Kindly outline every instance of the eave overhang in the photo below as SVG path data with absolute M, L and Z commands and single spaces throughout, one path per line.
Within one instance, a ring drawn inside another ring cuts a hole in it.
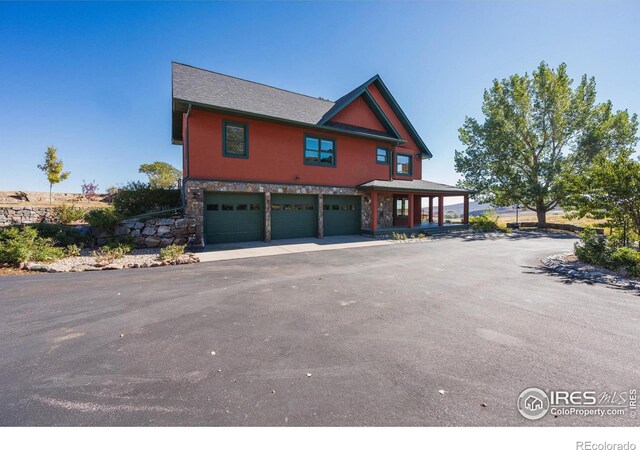
M 182 114 L 186 113 L 189 104 L 194 108 L 206 111 L 216 112 L 241 117 L 252 118 L 295 126 L 307 129 L 317 130 L 320 132 L 333 133 L 360 137 L 377 141 L 382 141 L 397 144 L 403 144 L 407 141 L 397 137 L 344 129 L 327 125 L 305 123 L 286 119 L 243 111 L 209 105 L 182 99 L 173 98 L 172 113 L 172 144 L 182 144 Z

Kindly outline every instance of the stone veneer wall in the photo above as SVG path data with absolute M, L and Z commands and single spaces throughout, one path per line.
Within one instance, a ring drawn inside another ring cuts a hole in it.
M 116 230 L 115 236 L 133 236 L 135 239 L 135 246 L 138 248 L 146 248 L 165 247 L 172 244 L 181 245 L 192 245 L 196 235 L 196 220 L 192 218 L 156 218 L 144 221 L 130 220 L 123 221 Z M 113 235 L 97 231 L 94 235 L 97 245 L 102 245 L 108 242 Z
M 393 194 L 378 192 L 377 196 L 378 200 L 377 210 L 378 214 L 378 227 L 380 228 L 393 227 Z M 361 228 L 371 228 L 371 195 L 367 193 L 362 195 L 361 212 Z
M 393 227 L 393 194 L 378 192 L 378 227 L 382 228 Z
M 184 216 L 196 220 L 194 245 L 204 246 L 204 191 L 229 192 L 260 193 L 265 193 L 265 240 L 270 242 L 271 234 L 270 212 L 271 208 L 271 194 L 281 194 L 342 195 L 361 195 L 362 192 L 354 188 L 318 186 L 241 182 L 231 182 L 204 180 L 185 180 L 185 186 L 186 204 Z
M 361 228 L 371 228 L 371 207 L 370 203 L 371 201 L 371 197 L 369 193 L 364 193 L 361 198 Z
M 41 223 L 42 222 L 53 223 L 55 219 L 52 208 L 45 207 L 25 206 L 12 206 L 8 207 L 0 207 L 0 226 Z

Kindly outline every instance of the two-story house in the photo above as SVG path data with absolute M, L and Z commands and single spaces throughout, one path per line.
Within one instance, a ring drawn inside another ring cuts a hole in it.
M 468 222 L 468 191 L 455 187 L 422 180 L 422 161 L 432 157 L 431 153 L 381 79 L 377 75 L 336 101 L 312 97 L 182 64 L 172 63 L 172 142 L 183 147 L 183 188 L 185 215 L 197 219 L 197 243 L 203 244 L 351 234 L 380 235 L 393 232 L 422 233 L 465 227 Z M 444 196 L 464 196 L 465 212 L 461 224 L 445 224 L 443 202 Z M 438 218 L 434 220 L 434 199 L 438 201 Z M 428 213 L 422 222 L 422 200 Z

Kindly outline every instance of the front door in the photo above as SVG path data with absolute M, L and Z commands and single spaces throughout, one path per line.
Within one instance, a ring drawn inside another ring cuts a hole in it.
M 393 226 L 408 226 L 409 204 L 409 199 L 407 195 L 394 195 L 393 200 L 394 204 L 393 213 Z

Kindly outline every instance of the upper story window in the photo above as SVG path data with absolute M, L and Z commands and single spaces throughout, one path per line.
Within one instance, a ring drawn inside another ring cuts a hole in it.
M 335 167 L 336 163 L 336 151 L 335 140 L 327 138 L 322 138 L 311 136 L 305 136 L 304 143 L 304 164 L 330 166 Z
M 412 176 L 412 155 L 398 153 L 396 157 L 396 175 Z
M 248 124 L 242 123 L 223 121 L 223 152 L 224 156 L 231 157 L 248 158 Z
M 377 147 L 376 152 L 376 162 L 379 164 L 389 164 L 389 150 L 385 148 L 381 147 Z

